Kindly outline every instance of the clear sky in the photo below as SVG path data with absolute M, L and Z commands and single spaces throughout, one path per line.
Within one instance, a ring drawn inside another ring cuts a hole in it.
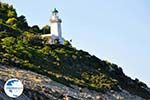
M 133 78 L 137 78 L 146 83 L 150 86 L 150 0 L 1 0 L 9 3 L 14 5 L 19 15 L 25 15 L 30 26 L 36 24 L 42 27 L 47 24 L 49 24 L 49 19 L 52 11 L 55 7 L 59 10 L 61 19 L 63 20 L 62 26 L 64 39 L 65 38 L 69 40 L 71 39 L 73 40 L 72 44 L 78 49 L 82 49 L 89 52 L 90 54 L 95 55 L 101 59 L 110 61 L 122 67 L 125 73 Z

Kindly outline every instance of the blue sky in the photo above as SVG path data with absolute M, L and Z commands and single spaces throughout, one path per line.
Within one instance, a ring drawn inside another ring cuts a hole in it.
M 101 59 L 110 61 L 122 67 L 125 73 L 133 78 L 137 78 L 146 83 L 150 86 L 150 0 L 88 0 L 31 0 L 1 0 L 9 3 L 14 5 L 19 15 L 25 15 L 30 26 L 36 24 L 42 27 L 43 25 L 49 24 L 49 20 L 52 10 L 56 7 L 59 11 L 60 16 L 63 21 L 62 25 L 64 38 L 68 39 L 68 40 L 72 39 L 73 40 L 72 44 L 78 49 L 82 49 L 89 52 L 90 54 L 95 55 Z

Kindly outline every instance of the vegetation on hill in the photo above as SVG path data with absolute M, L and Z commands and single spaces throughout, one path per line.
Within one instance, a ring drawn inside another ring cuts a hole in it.
M 133 80 L 125 75 L 120 67 L 107 61 L 100 60 L 100 59 L 93 55 L 91 55 L 87 52 L 80 50 L 75 49 L 77 48 L 72 47 L 68 41 L 65 41 L 65 45 L 58 45 L 60 44 L 50 45 L 43 42 L 44 40 L 39 36 L 42 34 L 49 33 L 50 26 L 46 26 L 41 29 L 36 25 L 30 27 L 27 22 L 23 15 L 18 17 L 16 12 L 13 6 L 4 3 L 0 3 L 0 63 L 6 65 L 22 69 L 30 70 L 44 75 L 48 76 L 56 81 L 60 82 L 67 85 L 74 84 L 78 85 L 82 87 L 87 87 L 94 90 L 101 91 L 105 92 L 107 90 L 111 90 L 111 89 L 120 91 L 118 86 L 124 89 L 129 91 L 130 93 L 138 95 L 144 98 L 150 98 L 150 93 L 144 88 L 148 87 L 137 79 Z

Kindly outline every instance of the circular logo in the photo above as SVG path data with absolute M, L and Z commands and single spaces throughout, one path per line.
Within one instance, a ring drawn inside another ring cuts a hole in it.
M 10 79 L 5 83 L 4 88 L 5 93 L 10 97 L 15 98 L 16 98 L 22 94 L 23 90 L 23 85 L 21 81 L 15 78 L 11 79 Z

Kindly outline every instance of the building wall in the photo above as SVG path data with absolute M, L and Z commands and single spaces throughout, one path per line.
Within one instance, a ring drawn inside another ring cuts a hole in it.
M 54 36 L 62 37 L 61 26 L 61 24 L 59 23 L 51 23 L 51 34 L 56 35 Z

